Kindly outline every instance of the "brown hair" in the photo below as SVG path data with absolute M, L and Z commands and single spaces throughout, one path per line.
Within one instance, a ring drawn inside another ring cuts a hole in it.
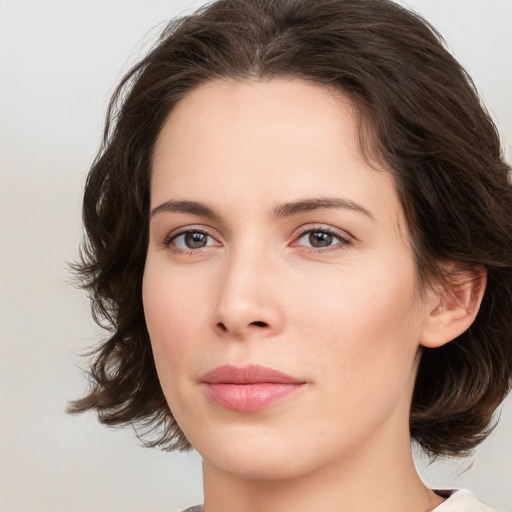
M 352 101 L 359 114 L 362 148 L 385 165 L 393 174 L 408 223 L 418 269 L 423 284 L 438 280 L 448 283 L 459 271 L 485 267 L 489 279 L 481 308 L 473 325 L 455 340 L 439 348 L 423 350 L 410 415 L 411 436 L 431 455 L 463 454 L 478 444 L 489 432 L 493 414 L 512 386 L 512 189 L 495 127 L 481 104 L 470 78 L 444 47 L 438 33 L 422 18 L 388 0 L 219 0 L 192 15 L 169 23 L 156 47 L 125 76 L 115 92 L 109 107 L 103 145 L 87 179 L 83 211 L 86 236 L 77 268 L 82 286 L 90 292 L 95 319 L 109 330 L 109 337 L 96 349 L 90 371 L 91 387 L 88 395 L 69 406 L 72 413 L 95 409 L 101 421 L 109 425 L 133 424 L 141 435 L 152 433 L 145 444 L 166 449 L 185 449 L 191 447 L 176 423 L 165 400 L 156 373 L 142 306 L 141 289 L 148 235 L 149 181 L 154 145 L 161 128 L 171 109 L 185 94 L 205 81 L 221 77 L 237 80 L 292 76 L 338 89 Z M 449 276 L 442 262 L 456 264 Z

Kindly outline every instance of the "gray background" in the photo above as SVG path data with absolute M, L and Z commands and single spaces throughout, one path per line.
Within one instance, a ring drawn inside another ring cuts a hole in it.
M 76 256 L 81 233 L 80 204 L 84 178 L 99 143 L 108 97 L 125 70 L 146 51 L 168 18 L 201 5 L 201 1 L 175 0 L 0 0 L 0 204 L 1 248 L 0 365 L 0 512 L 104 512 L 176 511 L 201 501 L 200 464 L 199 456 L 168 454 L 140 448 L 129 429 L 114 432 L 99 425 L 92 414 L 72 418 L 63 412 L 67 401 L 80 395 L 86 386 L 78 368 L 80 361 L 76 354 L 101 335 L 89 317 L 88 303 L 83 294 L 70 286 L 64 263 Z M 512 138 L 512 0 L 412 0 L 407 3 L 426 15 L 445 36 L 450 48 L 471 73 L 506 140 L 509 157 Z M 512 511 L 512 398 L 503 409 L 501 424 L 472 459 L 429 466 L 418 456 L 419 469 L 431 486 L 469 487 L 482 499 L 497 508 Z

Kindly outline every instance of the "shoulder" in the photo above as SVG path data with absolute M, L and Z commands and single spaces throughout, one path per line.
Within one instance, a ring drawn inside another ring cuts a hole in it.
M 194 506 L 189 508 L 188 508 L 182 512 L 203 512 L 202 507 L 203 506 Z
M 442 496 L 448 496 L 447 500 L 433 510 L 432 512 L 497 512 L 480 502 L 475 497 L 470 491 L 463 489 L 459 490 L 449 491 L 439 491 L 438 494 Z

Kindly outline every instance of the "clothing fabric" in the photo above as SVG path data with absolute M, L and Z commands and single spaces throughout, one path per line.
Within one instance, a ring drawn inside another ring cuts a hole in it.
M 432 512 L 497 512 L 477 500 L 469 490 L 442 490 L 434 492 L 443 497 L 447 497 L 446 501 L 434 509 Z M 195 506 L 182 511 L 185 512 L 203 512 L 201 506 Z
M 449 495 L 448 499 L 431 512 L 497 512 L 478 501 L 470 491 L 463 489 L 459 490 L 453 491 L 446 491 Z M 437 493 L 442 496 L 446 496 L 443 491 L 438 491 Z

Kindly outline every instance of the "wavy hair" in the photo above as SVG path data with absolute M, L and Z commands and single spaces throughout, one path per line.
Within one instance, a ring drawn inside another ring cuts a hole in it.
M 123 78 L 110 103 L 102 146 L 88 176 L 83 205 L 85 232 L 80 261 L 74 266 L 82 286 L 90 293 L 94 318 L 107 329 L 107 336 L 93 352 L 89 373 L 91 386 L 86 396 L 70 404 L 70 412 L 97 411 L 100 421 L 109 425 L 133 424 L 147 445 L 170 450 L 191 447 L 171 414 L 158 380 L 143 311 L 141 287 L 148 241 L 149 183 L 154 145 L 169 112 L 188 92 L 214 77 L 241 80 L 290 76 L 337 89 L 350 99 L 358 114 L 361 145 L 368 158 L 376 158 L 393 174 L 409 228 L 419 276 L 424 286 L 438 280 L 450 284 L 458 272 L 485 267 L 489 279 L 481 307 L 474 324 L 455 340 L 439 348 L 423 350 L 410 412 L 410 435 L 432 456 L 465 454 L 485 438 L 491 429 L 494 412 L 512 386 L 512 187 L 495 126 L 480 101 L 470 77 L 444 47 L 440 34 L 421 17 L 388 0 L 218 0 L 193 14 L 170 22 L 153 50 Z M 454 263 L 450 274 L 441 263 Z

